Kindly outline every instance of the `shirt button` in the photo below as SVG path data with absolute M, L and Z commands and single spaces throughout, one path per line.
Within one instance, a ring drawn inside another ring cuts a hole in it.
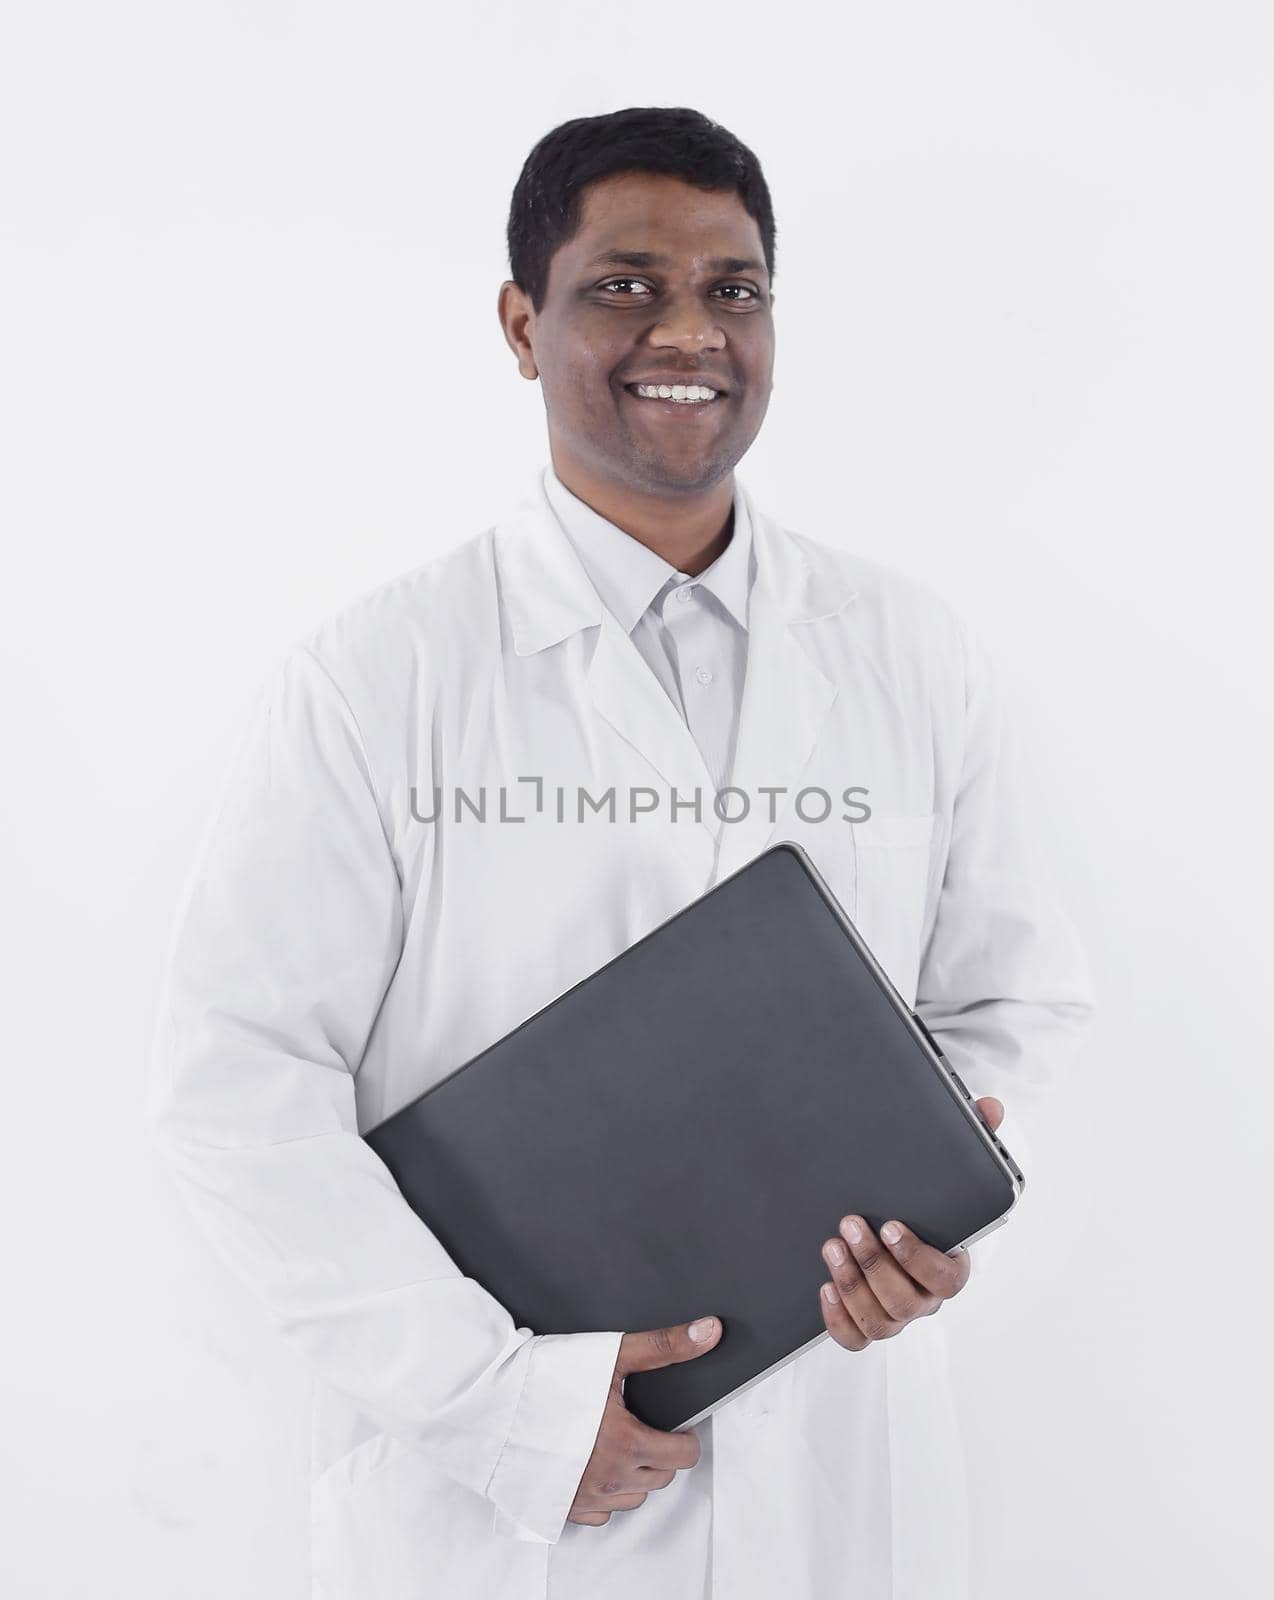
M 679 601 L 684 603 L 690 600 L 694 592 L 694 585 L 686 585 L 676 589 L 676 596 Z
M 696 672 L 697 681 L 701 684 L 706 685 L 712 682 L 713 678 L 713 673 L 705 667 L 699 667 Z

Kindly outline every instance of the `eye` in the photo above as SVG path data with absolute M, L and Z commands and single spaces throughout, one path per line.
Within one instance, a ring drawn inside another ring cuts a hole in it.
M 630 285 L 648 291 L 648 286 L 633 278 L 616 278 L 607 281 L 598 286 L 605 290 L 611 290 L 617 285 Z M 630 295 L 625 297 L 635 297 Z
M 748 285 L 732 284 L 722 285 L 719 292 L 726 294 L 733 293 L 739 296 L 733 303 L 740 304 L 749 303 L 758 299 L 757 291 Z

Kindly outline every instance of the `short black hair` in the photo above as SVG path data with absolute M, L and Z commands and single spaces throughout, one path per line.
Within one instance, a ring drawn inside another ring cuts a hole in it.
M 775 226 L 769 191 L 758 158 L 736 136 L 695 109 L 681 107 L 637 107 L 563 122 L 540 139 L 525 161 L 512 195 L 507 231 L 511 276 L 539 312 L 544 302 L 552 255 L 578 231 L 584 191 L 589 184 L 623 173 L 648 172 L 672 176 L 706 190 L 733 189 L 758 225 L 769 275 L 774 274 Z

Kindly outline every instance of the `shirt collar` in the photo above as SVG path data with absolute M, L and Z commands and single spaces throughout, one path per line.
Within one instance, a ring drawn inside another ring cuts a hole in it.
M 691 580 L 658 554 L 597 513 L 564 486 L 550 464 L 543 471 L 543 489 L 551 507 L 605 606 L 629 634 L 668 582 L 680 585 Z M 748 601 L 753 576 L 752 531 L 745 496 L 736 477 L 732 537 L 722 555 L 692 581 L 707 588 L 745 631 L 748 625 Z

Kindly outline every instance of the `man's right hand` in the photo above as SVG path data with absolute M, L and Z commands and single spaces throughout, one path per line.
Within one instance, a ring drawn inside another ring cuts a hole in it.
M 715 1347 L 720 1337 L 721 1324 L 715 1317 L 666 1329 L 623 1334 L 596 1444 L 578 1486 L 567 1521 L 593 1526 L 605 1525 L 613 1511 L 640 1507 L 649 1492 L 669 1485 L 678 1471 L 696 1466 L 702 1450 L 694 1432 L 667 1433 L 647 1426 L 629 1412 L 622 1399 L 621 1384 L 629 1373 L 654 1369 L 694 1359 Z M 702 1322 L 710 1325 L 702 1342 L 690 1338 L 691 1326 L 699 1332 Z

